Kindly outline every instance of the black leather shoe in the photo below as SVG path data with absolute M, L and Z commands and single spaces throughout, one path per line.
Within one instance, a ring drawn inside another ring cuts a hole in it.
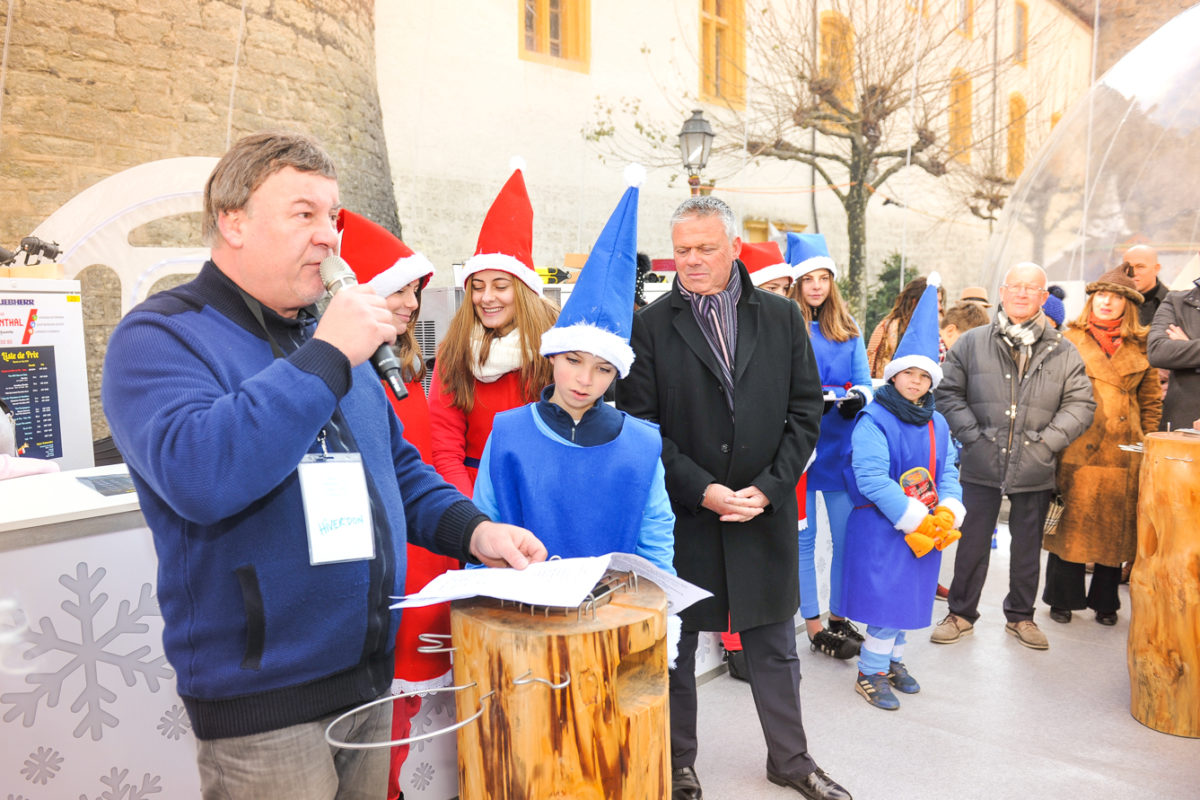
M 702 800 L 702 790 L 694 767 L 687 767 L 672 769 L 672 800 Z
M 1107 612 L 1109 613 L 1096 612 L 1095 618 L 1098 623 L 1107 626 L 1116 626 L 1118 619 L 1117 612 Z
M 767 777 L 772 783 L 792 788 L 811 800 L 852 800 L 852 796 L 841 786 L 834 781 L 819 768 L 813 772 L 800 778 L 789 778 L 768 773 Z
M 1052 620 L 1058 623 L 1069 623 L 1072 618 L 1072 612 L 1068 609 L 1063 609 L 1055 607 L 1051 607 L 1049 615 Z

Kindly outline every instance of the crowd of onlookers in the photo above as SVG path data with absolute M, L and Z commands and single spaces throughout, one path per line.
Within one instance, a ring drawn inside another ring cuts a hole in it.
M 930 638 L 947 645 L 973 632 L 1001 501 L 1007 497 L 1012 545 L 1005 629 L 1027 648 L 1049 647 L 1034 617 L 1042 547 L 1050 551 L 1042 597 L 1056 623 L 1087 607 L 1102 625 L 1115 622 L 1122 565 L 1134 560 L 1138 455 L 1122 448 L 1161 426 L 1190 427 L 1200 414 L 1200 291 L 1166 293 L 1153 250 L 1140 246 L 1086 287 L 1081 313 L 1069 321 L 1041 266 L 1021 262 L 1006 270 L 994 309 L 983 287 L 972 287 L 948 310 L 939 278 L 931 274 L 906 284 L 889 313 L 867 337 L 837 289 L 838 269 L 820 235 L 788 234 L 787 248 L 741 242 L 731 208 L 714 196 L 687 199 L 669 221 L 676 272 L 670 291 L 637 311 L 637 174 L 615 209 L 562 309 L 547 301 L 532 259 L 532 210 L 521 169 L 514 170 L 484 219 L 476 251 L 458 276 L 465 296 L 430 367 L 412 332 L 434 266 L 385 229 L 340 207 L 334 162 L 309 137 L 269 132 L 244 137 L 220 160 L 205 188 L 204 234 L 213 254 L 194 281 L 153 296 L 125 316 L 110 340 L 101 391 L 113 436 L 130 469 L 158 555 L 164 648 L 198 741 L 197 756 L 205 796 L 379 796 L 400 797 L 397 775 L 407 748 L 373 749 L 372 743 L 405 740 L 420 701 L 386 694 L 443 687 L 452 679 L 445 654 L 418 651 L 418 635 L 449 631 L 447 606 L 393 613 L 389 603 L 460 563 L 521 568 L 547 557 L 632 552 L 712 594 L 668 619 L 671 791 L 673 800 L 698 799 L 695 656 L 699 631 L 724 631 L 733 669 L 750 683 L 766 744 L 766 779 L 818 800 L 851 797 L 811 757 L 801 717 L 794 614 L 801 610 L 812 650 L 858 662 L 854 688 L 871 705 L 890 710 L 921 687 L 903 659 L 907 634 L 931 624 L 942 552 L 954 553 L 947 613 Z M 828 514 L 833 543 L 828 614 L 820 607 L 814 541 L 818 494 Z M 342 710 L 365 703 L 339 751 L 325 743 L 325 728 Z M 1170 370 L 1164 406 L 1158 368 Z

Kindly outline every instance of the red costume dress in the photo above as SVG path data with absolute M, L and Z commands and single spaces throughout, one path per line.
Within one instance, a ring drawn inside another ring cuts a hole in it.
M 452 406 L 452 395 L 442 392 L 441 376 L 435 365 L 430 388 L 429 413 L 432 438 L 432 464 L 443 478 L 468 497 L 472 496 L 479 461 L 491 431 L 495 414 L 524 405 L 528 402 L 521 392 L 520 374 L 518 370 L 507 372 L 494 382 L 483 382 L 476 379 L 474 404 L 470 414 Z
M 424 645 L 417 637 L 423 633 L 450 634 L 450 611 L 448 603 L 404 609 L 396 640 L 395 676 L 394 691 L 405 692 L 434 688 L 448 684 L 447 676 L 451 666 L 448 653 L 426 654 L 417 652 L 418 647 Z M 429 407 L 421 382 L 413 381 L 406 384 L 409 396 L 399 401 L 387 390 L 388 398 L 402 423 L 404 438 L 416 447 L 425 463 L 431 463 L 431 432 Z M 459 562 L 410 543 L 407 548 L 406 594 L 416 593 L 442 572 L 460 567 Z M 396 701 L 393 705 L 392 739 L 407 738 L 411 733 L 411 720 L 420 709 L 421 699 L 415 696 Z M 409 746 L 392 747 L 388 800 L 398 800 L 400 794 L 398 784 L 400 770 L 407 756 Z

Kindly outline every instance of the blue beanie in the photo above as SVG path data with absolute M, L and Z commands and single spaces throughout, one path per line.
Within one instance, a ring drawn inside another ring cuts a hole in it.
M 1062 300 L 1053 294 L 1048 294 L 1042 306 L 1043 311 L 1049 318 L 1053 320 L 1057 328 L 1061 328 L 1065 318 L 1065 307 Z

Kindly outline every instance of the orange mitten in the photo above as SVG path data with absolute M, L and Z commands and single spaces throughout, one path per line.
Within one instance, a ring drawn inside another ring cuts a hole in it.
M 916 557 L 921 558 L 934 548 L 936 539 L 940 533 L 931 515 L 926 515 L 915 530 L 905 535 L 905 541 Z
M 935 539 L 935 546 L 940 552 L 951 544 L 961 538 L 962 532 L 952 529 L 943 533 Z
M 938 529 L 938 533 L 934 537 L 935 546 L 939 551 L 943 550 L 952 543 L 961 538 L 961 532 L 954 529 L 954 512 L 946 506 L 938 505 L 931 517 Z

